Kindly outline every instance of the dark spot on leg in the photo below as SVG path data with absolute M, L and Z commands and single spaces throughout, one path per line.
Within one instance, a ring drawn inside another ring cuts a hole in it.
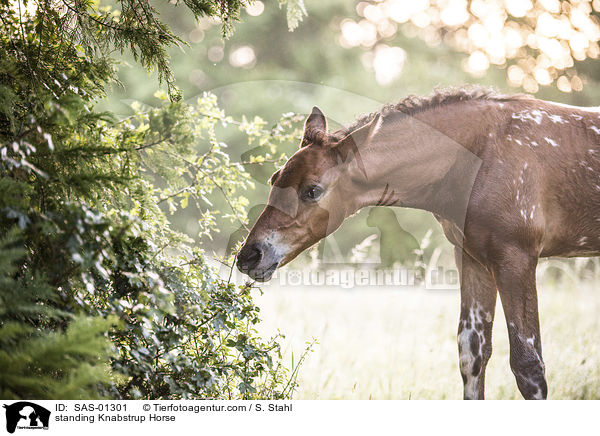
M 480 351 L 479 346 L 480 346 L 479 337 L 477 333 L 476 332 L 472 332 L 469 340 L 470 342 L 470 346 L 472 354 L 476 356 L 479 355 Z
M 478 376 L 481 370 L 482 362 L 481 356 L 477 356 L 473 363 L 472 370 L 472 375 L 474 376 Z

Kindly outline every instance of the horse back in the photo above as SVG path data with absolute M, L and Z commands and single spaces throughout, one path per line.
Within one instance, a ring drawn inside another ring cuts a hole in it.
M 575 256 L 598 255 L 600 251 L 600 110 L 566 106 L 534 99 L 523 99 L 510 102 L 496 103 L 494 128 L 486 135 L 480 135 L 484 143 L 481 148 L 482 167 L 474 185 L 467 217 L 475 229 L 487 226 L 489 232 L 504 232 L 504 238 L 517 244 L 530 246 L 541 256 Z

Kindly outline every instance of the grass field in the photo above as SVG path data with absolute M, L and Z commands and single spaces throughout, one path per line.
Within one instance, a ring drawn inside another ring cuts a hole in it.
M 299 388 L 294 397 L 298 399 L 461 399 L 462 384 L 457 364 L 456 332 L 458 323 L 459 291 L 429 291 L 421 289 L 390 289 L 364 288 L 345 290 L 328 287 L 303 289 L 287 287 L 283 288 L 268 287 L 256 300 L 261 309 L 263 322 L 259 329 L 263 335 L 272 335 L 279 329 L 286 337 L 282 344 L 288 367 L 293 355 L 296 362 L 308 342 L 314 337 L 318 342 L 300 369 Z M 590 284 L 568 289 L 558 289 L 552 285 L 540 286 L 540 306 L 543 350 L 551 399 L 600 399 L 600 290 Z M 521 399 L 508 363 L 508 343 L 505 321 L 498 303 L 493 341 L 494 351 L 488 367 L 486 381 L 486 399 Z

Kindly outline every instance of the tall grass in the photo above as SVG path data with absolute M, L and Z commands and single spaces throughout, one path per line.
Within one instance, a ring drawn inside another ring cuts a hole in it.
M 429 291 L 418 288 L 397 289 L 368 287 L 344 290 L 329 286 L 304 288 L 270 286 L 256 300 L 262 311 L 262 334 L 271 335 L 278 329 L 287 336 L 283 342 L 285 358 L 292 360 L 292 353 L 299 356 L 306 347 L 305 343 L 315 338 L 318 342 L 300 369 L 297 399 L 458 399 L 462 397 L 462 384 L 458 368 L 456 337 L 459 309 L 459 291 Z M 551 399 L 600 399 L 600 288 L 600 263 L 594 259 L 586 260 L 543 262 L 539 269 L 539 294 L 543 350 Z M 492 399 L 521 399 L 509 366 L 507 330 L 500 304 L 498 304 L 493 339 L 494 350 L 486 376 L 486 397 Z

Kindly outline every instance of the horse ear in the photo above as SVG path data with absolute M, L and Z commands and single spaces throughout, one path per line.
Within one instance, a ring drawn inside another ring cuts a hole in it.
M 325 116 L 321 110 L 317 106 L 314 106 L 311 113 L 308 117 L 305 122 L 304 128 L 305 132 L 308 128 L 326 132 L 327 130 L 327 120 Z
M 381 126 L 382 120 L 381 114 L 377 114 L 370 122 L 350 133 L 340 141 L 336 146 L 339 147 L 347 147 L 354 149 L 355 147 L 362 148 L 368 145 L 372 140 L 375 134 Z
M 321 110 L 315 105 L 312 109 L 311 114 L 307 118 L 304 125 L 304 131 L 302 140 L 300 144 L 300 148 L 309 144 L 312 140 L 310 139 L 308 134 L 325 134 L 327 131 L 327 120 L 325 116 Z
M 358 166 L 363 174 L 367 177 L 365 168 L 360 155 L 360 149 L 367 147 L 371 143 L 374 136 L 380 128 L 382 123 L 382 119 L 381 114 L 377 114 L 370 122 L 349 134 L 338 142 L 334 147 L 340 157 L 342 162 L 347 162 L 353 158 L 356 158 Z
M 269 184 L 272 186 L 274 183 L 276 179 L 280 173 L 281 170 L 276 170 L 272 175 L 269 180 Z

